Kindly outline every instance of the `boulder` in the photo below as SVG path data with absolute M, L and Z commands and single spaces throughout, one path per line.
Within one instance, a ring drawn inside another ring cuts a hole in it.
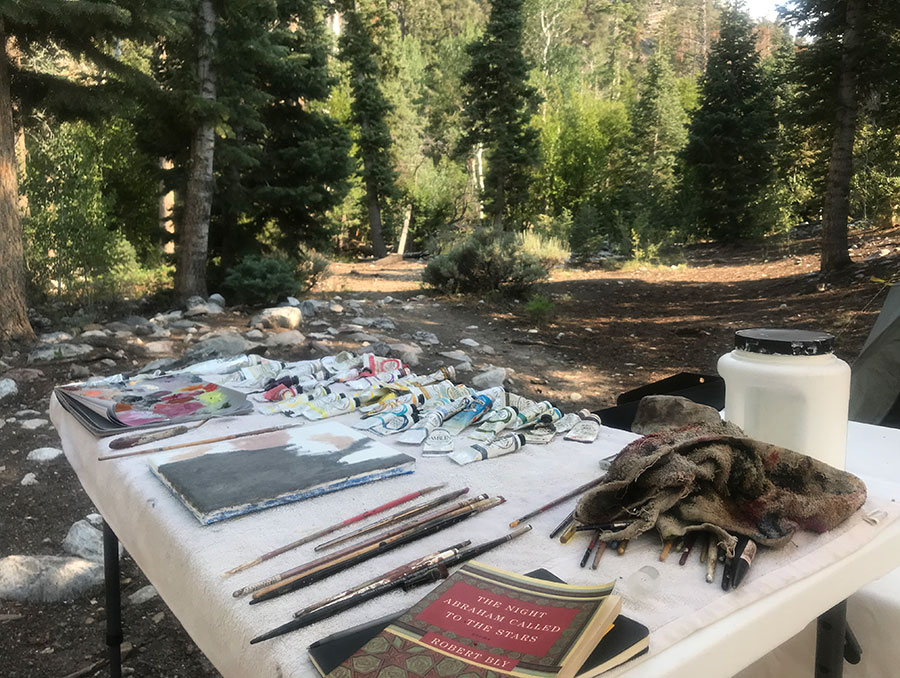
M 393 356 L 397 357 L 410 367 L 420 364 L 420 357 L 422 353 L 422 349 L 417 345 L 406 343 L 397 343 L 389 345 Z
M 472 377 L 471 384 L 473 387 L 481 390 L 493 387 L 503 386 L 507 373 L 506 369 L 501 367 L 493 367 Z
M 71 341 L 74 337 L 70 334 L 63 331 L 54 332 L 41 334 L 38 338 L 40 343 L 49 344 L 57 344 Z
M 201 305 L 205 303 L 205 300 L 201 297 L 197 295 L 188 298 L 185 303 L 185 307 L 189 308 Z
M 260 345 L 246 339 L 237 332 L 230 331 L 215 335 L 200 341 L 189 348 L 185 355 L 195 361 L 219 357 L 228 357 L 253 351 Z
M 71 526 L 62 544 L 63 550 L 70 555 L 77 556 L 93 562 L 103 562 L 103 535 L 101 530 L 85 518 L 76 522 Z M 121 557 L 123 550 L 119 544 L 119 556 Z
M 305 299 L 298 304 L 304 318 L 313 317 L 322 311 L 329 309 L 329 303 L 321 300 L 311 299 Z
M 36 347 L 28 354 L 27 361 L 30 364 L 56 361 L 61 362 L 71 361 L 88 354 L 94 350 L 93 346 L 86 344 L 64 343 L 56 344 L 43 344 Z
M 41 370 L 33 368 L 14 368 L 7 371 L 4 375 L 4 377 L 20 383 L 30 383 L 45 378 L 44 372 Z
M 0 400 L 16 395 L 18 392 L 18 387 L 15 380 L 8 378 L 2 378 L 0 381 Z
M 261 329 L 272 328 L 296 329 L 302 322 L 302 313 L 299 308 L 286 306 L 265 309 L 253 317 L 250 322 L 250 326 Z
M 265 333 L 260 330 L 256 329 L 252 329 L 247 332 L 243 335 L 249 340 L 254 341 L 261 341 L 265 339 Z
M 47 447 L 33 449 L 27 456 L 27 460 L 38 462 L 49 462 L 63 455 L 63 451 L 59 448 Z
M 270 347 L 292 347 L 299 346 L 305 343 L 306 339 L 304 335 L 297 330 L 288 330 L 282 332 L 271 334 L 266 341 L 266 345 Z
M 417 342 L 433 345 L 437 345 L 441 343 L 437 335 L 431 332 L 420 330 L 414 332 L 412 336 Z
M 214 304 L 224 309 L 226 305 L 226 300 L 221 294 L 215 293 L 208 297 L 207 302 Z
M 169 340 L 157 340 L 145 343 L 136 347 L 143 356 L 148 357 L 155 357 L 168 355 L 172 355 L 175 351 L 175 345 L 173 341 Z
M 224 308 L 221 306 L 213 302 L 201 302 L 201 303 L 190 306 L 184 311 L 184 317 L 193 317 L 205 315 L 215 315 L 224 313 Z
M 93 591 L 103 584 L 103 565 L 80 558 L 52 556 L 35 556 L 11 555 L 0 560 L 0 599 L 12 601 L 33 602 L 58 602 L 74 599 Z

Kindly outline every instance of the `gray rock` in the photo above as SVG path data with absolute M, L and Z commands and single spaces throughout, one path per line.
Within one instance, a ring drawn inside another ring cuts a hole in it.
M 106 324 L 106 329 L 112 332 L 127 332 L 130 334 L 132 333 L 133 327 L 126 323 L 119 321 L 115 321 Z
M 39 345 L 28 354 L 27 361 L 29 364 L 55 361 L 62 362 L 74 360 L 79 357 L 86 355 L 92 352 L 94 348 L 87 344 L 63 343 L 57 344 Z
M 470 360 L 469 356 L 464 352 L 460 350 L 453 350 L 439 353 L 440 356 L 447 358 L 451 360 L 462 362 L 469 362 Z
M 229 331 L 203 339 L 188 349 L 186 355 L 192 359 L 197 360 L 215 357 L 227 357 L 248 352 L 256 348 L 260 345 L 246 339 L 237 332 Z
M 369 344 L 366 348 L 366 352 L 371 353 L 377 356 L 384 357 L 389 356 L 391 352 L 390 346 L 387 343 L 380 341 Z
M 226 307 L 226 300 L 221 294 L 215 293 L 210 295 L 207 301 L 216 305 L 222 308 Z
M 419 364 L 422 351 L 420 347 L 413 344 L 403 343 L 390 344 L 390 348 L 393 355 L 401 359 L 406 364 L 410 366 L 415 366 Z
M 168 338 L 172 336 L 172 332 L 170 329 L 162 327 L 156 327 L 153 331 L 149 336 L 149 338 L 156 339 Z
M 373 319 L 369 326 L 375 329 L 384 330 L 396 330 L 397 328 L 396 324 L 390 319 L 386 317 L 380 317 Z
M 20 485 L 24 487 L 37 485 L 38 483 L 37 478 L 35 473 L 29 472 L 24 476 L 20 482 Z
M 43 418 L 34 418 L 30 419 L 19 421 L 19 425 L 23 428 L 27 430 L 34 430 L 50 423 L 48 420 Z
M 102 530 L 95 526 L 87 519 L 83 519 L 76 522 L 71 526 L 62 544 L 63 550 L 70 555 L 77 556 L 93 562 L 103 562 L 103 537 Z M 119 557 L 123 552 L 121 545 L 119 545 Z
M 57 344 L 71 341 L 74 337 L 70 334 L 63 331 L 58 331 L 56 332 L 46 333 L 39 335 L 39 342 L 47 344 Z
M 252 329 L 244 334 L 247 339 L 253 341 L 262 341 L 266 335 L 260 330 L 256 329 Z
M 111 334 L 106 331 L 102 330 L 88 330 L 83 332 L 79 335 L 79 339 L 84 340 L 95 338 L 106 338 Z
M 479 342 L 473 339 L 469 338 L 464 338 L 459 341 L 459 344 L 469 347 L 475 348 L 479 346 Z
M 135 326 L 133 329 L 133 334 L 139 337 L 143 337 L 148 336 L 153 333 L 153 329 L 148 322 L 148 324 Z
M 201 297 L 197 295 L 190 297 L 186 300 L 185 305 L 186 308 L 196 307 L 205 303 L 205 300 Z
M 183 319 L 179 319 L 169 323 L 169 327 L 173 329 L 180 329 L 182 330 L 195 329 L 202 326 L 201 324 L 191 320 Z
M 387 305 L 397 300 L 390 296 L 387 296 L 376 302 L 377 305 L 382 306 Z
M 269 328 L 278 329 L 276 328 L 295 329 L 300 326 L 302 319 L 302 311 L 298 308 L 286 306 L 265 309 L 253 317 L 250 322 L 250 326 L 261 329 Z
M 16 395 L 18 392 L 18 387 L 15 381 L 9 378 L 2 378 L 0 381 L 0 400 Z
M 367 342 L 371 343 L 380 341 L 381 340 L 379 336 L 370 334 L 363 332 L 358 332 L 350 336 L 350 340 L 362 343 Z
M 34 556 L 12 555 L 0 560 L 0 599 L 13 601 L 34 602 L 59 602 L 76 598 L 93 591 L 103 584 L 103 568 L 101 564 L 82 559 L 53 556 Z
M 342 305 L 337 303 L 333 303 L 329 305 L 329 310 L 334 313 L 338 314 L 343 313 L 344 309 Z
M 301 303 L 300 300 L 292 296 L 288 296 L 286 299 L 286 305 L 294 307 L 301 307 Z M 305 312 L 304 315 L 308 315 Z
M 484 389 L 493 387 L 502 386 L 506 378 L 507 372 L 505 368 L 499 367 L 494 367 L 472 377 L 471 381 L 471 385 L 478 389 Z
M 224 307 L 210 301 L 190 306 L 185 310 L 184 315 L 186 317 L 193 317 L 205 315 L 216 315 L 224 313 Z
M 299 307 L 301 310 L 304 318 L 309 317 L 313 317 L 326 310 L 330 310 L 330 306 L 329 302 L 313 299 L 305 299 L 299 303 Z
M 165 371 L 177 367 L 179 363 L 178 358 L 164 358 L 155 360 L 148 363 L 137 372 L 140 374 L 152 373 L 158 370 L 161 371 Z
M 122 321 L 133 329 L 135 329 L 138 327 L 149 325 L 149 320 L 140 316 L 134 315 L 126 317 L 126 318 Z
M 175 345 L 173 341 L 169 340 L 159 340 L 148 342 L 142 345 L 136 346 L 140 353 L 147 357 L 153 357 L 169 355 L 173 354 L 175 350 Z
M 40 411 L 32 409 L 22 409 L 15 412 L 13 416 L 21 418 L 24 417 L 29 417 L 38 416 L 41 414 Z
M 437 345 L 441 343 L 439 339 L 436 334 L 426 331 L 420 330 L 413 333 L 413 337 L 417 342 L 433 345 Z
M 485 344 L 483 344 L 478 347 L 478 351 L 483 354 L 490 355 L 495 355 L 496 352 L 494 348 Z
M 470 361 L 464 361 L 455 365 L 455 369 L 457 373 L 467 373 L 473 371 L 473 367 Z
M 89 368 L 85 366 L 77 364 L 72 364 L 69 370 L 69 377 L 75 379 L 84 379 L 90 377 L 91 372 Z
M 59 448 L 47 447 L 33 449 L 27 456 L 27 460 L 38 462 L 49 462 L 63 455 L 63 451 Z
M 184 313 L 180 310 L 174 310 L 164 313 L 160 313 L 154 316 L 153 320 L 166 324 L 182 319 Z
M 115 360 L 108 358 L 104 358 L 99 361 L 100 364 L 105 367 L 112 368 L 116 366 L 117 364 Z
M 149 584 L 134 592 L 128 596 L 128 602 L 133 605 L 141 605 L 159 596 L 158 593 L 154 586 Z
M 95 513 L 88 514 L 85 518 L 90 524 L 98 528 L 102 528 L 103 523 L 103 519 L 100 514 L 95 512 Z
M 22 383 L 30 383 L 45 378 L 44 372 L 41 370 L 33 368 L 15 368 L 7 371 L 4 376 L 5 378 L 14 380 L 15 382 Z M 4 396 L 0 395 L 0 399 Z
M 271 334 L 266 341 L 266 345 L 270 347 L 294 347 L 304 344 L 306 340 L 305 336 L 297 330 L 287 330 L 282 332 Z

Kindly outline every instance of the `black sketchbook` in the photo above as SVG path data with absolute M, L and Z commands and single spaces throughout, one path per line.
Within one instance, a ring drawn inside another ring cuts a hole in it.
M 649 643 L 649 631 L 645 625 L 620 614 L 616 619 L 613 627 L 603 638 L 576 675 L 577 677 L 598 675 L 648 651 Z M 405 611 L 401 611 L 352 628 L 330 635 L 310 645 L 308 651 L 309 658 L 321 676 L 326 676 L 344 661 L 390 624 L 403 615 Z M 563 583 L 560 579 L 544 568 L 528 573 L 528 576 Z

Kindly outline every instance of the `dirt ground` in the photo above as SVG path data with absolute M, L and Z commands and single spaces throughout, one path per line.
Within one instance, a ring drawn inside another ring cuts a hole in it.
M 418 371 L 447 362 L 436 353 L 462 347 L 481 363 L 509 367 L 514 391 L 552 401 L 565 411 L 610 406 L 620 392 L 683 371 L 714 373 L 718 357 L 731 349 L 734 329 L 753 326 L 816 328 L 837 334 L 837 355 L 853 363 L 884 300 L 884 284 L 871 278 L 897 280 L 900 275 L 900 225 L 889 231 L 851 231 L 854 265 L 850 270 L 828 279 L 819 275 L 815 239 L 736 247 L 701 245 L 683 250 L 683 263 L 673 267 L 632 267 L 616 270 L 600 265 L 559 270 L 536 291 L 553 303 L 546 317 L 529 316 L 525 303 L 493 299 L 431 297 L 413 307 L 390 303 L 378 312 L 395 320 L 399 339 L 418 329 L 433 331 L 443 343 L 426 351 Z M 35 447 L 61 445 L 51 425 L 30 432 L 11 422 L 0 434 L 0 558 L 12 554 L 61 554 L 60 545 L 70 525 L 94 509 L 64 457 L 39 467 L 37 486 L 22 487 L 19 480 L 35 466 L 24 458 Z M 103 664 L 105 609 L 101 590 L 94 597 L 67 603 L 35 605 L 0 601 L 0 674 L 9 678 L 68 678 L 109 675 Z M 205 678 L 219 675 L 189 638 L 159 598 L 139 606 L 125 606 L 126 674 L 149 678 Z M 383 261 L 333 264 L 329 274 L 312 293 L 318 298 L 412 299 L 423 293 L 419 280 L 423 262 L 391 257 Z M 36 409 L 44 419 L 53 385 L 67 381 L 69 364 L 40 365 L 45 378 L 20 386 L 19 394 L 0 402 L 0 420 L 24 409 Z M 123 598 L 148 583 L 127 554 L 123 559 Z M 130 363 L 104 369 L 97 361 L 106 355 L 100 350 L 88 363 L 95 375 L 137 369 L 142 359 L 129 354 Z M 214 321 L 246 329 L 248 314 L 240 310 Z M 494 354 L 479 353 L 456 343 L 465 336 L 492 347 Z M 24 367 L 26 350 L 17 355 L 7 347 L 2 359 L 12 367 Z M 309 349 L 284 357 L 299 358 Z

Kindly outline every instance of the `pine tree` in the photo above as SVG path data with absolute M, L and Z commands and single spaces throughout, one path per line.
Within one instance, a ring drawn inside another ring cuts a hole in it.
M 763 234 L 767 227 L 760 201 L 772 178 L 772 147 L 776 131 L 776 123 L 755 44 L 752 22 L 742 10 L 731 8 L 723 11 L 719 37 L 712 46 L 701 85 L 700 104 L 692 119 L 685 156 L 687 166 L 693 177 L 691 189 L 701 233 L 722 240 L 732 241 Z
M 484 183 L 485 210 L 495 226 L 508 225 L 521 225 L 527 216 L 521 212 L 529 202 L 529 187 L 539 155 L 537 131 L 529 123 L 538 106 L 539 98 L 528 82 L 528 65 L 522 53 L 523 23 L 522 0 L 494 0 L 484 36 L 468 47 L 471 64 L 463 79 L 466 101 L 463 144 L 469 150 L 482 145 L 487 154 L 487 170 Z
M 351 120 L 356 130 L 357 157 L 361 165 L 360 172 L 365 188 L 370 235 L 375 256 L 379 258 L 386 256 L 387 250 L 384 237 L 383 216 L 387 201 L 396 196 L 396 176 L 392 155 L 392 141 L 387 121 L 391 108 L 382 88 L 382 81 L 395 75 L 396 67 L 392 60 L 398 37 L 396 17 L 387 7 L 385 0 L 346 0 L 344 11 L 345 26 L 340 41 L 342 59 L 349 65 L 352 98 L 351 107 Z

